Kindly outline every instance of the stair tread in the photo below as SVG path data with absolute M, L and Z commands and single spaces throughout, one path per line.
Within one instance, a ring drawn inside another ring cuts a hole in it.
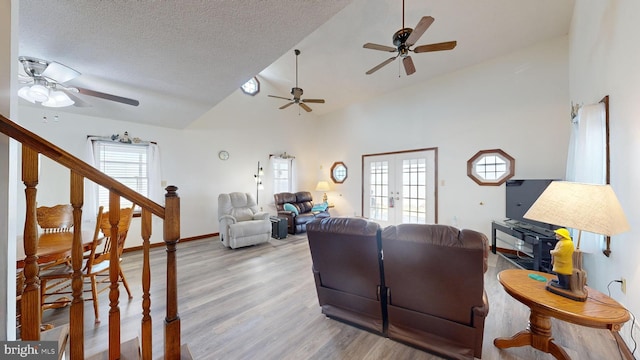
M 135 337 L 121 344 L 121 353 L 120 360 L 131 360 L 135 359 L 137 360 L 141 359 L 140 343 L 138 337 Z M 109 359 L 109 349 L 94 355 L 87 358 L 87 360 L 96 360 Z
M 65 325 L 58 326 L 42 332 L 40 336 L 41 341 L 56 341 L 58 345 L 58 358 L 62 360 L 62 355 L 65 350 L 69 335 L 69 324 L 63 324 Z

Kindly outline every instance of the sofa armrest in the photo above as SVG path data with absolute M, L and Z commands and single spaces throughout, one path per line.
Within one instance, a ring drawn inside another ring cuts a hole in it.
M 223 215 L 219 217 L 219 221 L 220 223 L 233 224 L 237 222 L 236 218 L 230 215 Z
M 483 305 L 481 306 L 474 307 L 473 310 L 474 317 L 479 317 L 484 318 L 488 315 L 489 311 L 489 307 L 488 298 L 485 290 L 483 293 Z
M 270 215 L 266 212 L 258 212 L 253 215 L 253 220 L 268 220 Z

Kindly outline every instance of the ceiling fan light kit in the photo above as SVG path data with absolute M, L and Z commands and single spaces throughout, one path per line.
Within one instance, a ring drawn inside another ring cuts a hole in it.
M 73 105 L 75 102 L 63 92 L 38 84 L 30 86 L 25 86 L 19 89 L 18 94 L 20 97 L 34 104 L 37 102 L 46 107 L 64 107 Z
M 402 28 L 394 33 L 392 40 L 394 47 L 370 43 L 363 44 L 363 48 L 381 51 L 398 53 L 396 55 L 384 61 L 366 72 L 367 75 L 370 75 L 399 57 L 401 57 L 406 74 L 411 75 L 416 71 L 415 66 L 409 52 L 417 53 L 450 50 L 456 47 L 457 42 L 453 41 L 424 45 L 411 49 L 411 48 L 431 25 L 435 19 L 430 16 L 426 16 L 422 17 L 414 29 L 404 27 L 404 2 L 403 0 L 402 23 Z
M 20 74 L 20 81 L 25 84 L 32 83 L 19 89 L 18 96 L 33 104 L 38 103 L 46 107 L 64 107 L 73 105 L 80 106 L 87 106 L 87 104 L 73 94 L 81 94 L 100 98 L 134 106 L 138 106 L 139 102 L 136 100 L 91 90 L 77 87 L 69 87 L 64 85 L 65 82 L 72 80 L 81 75 L 81 73 L 62 64 L 52 61 L 48 61 L 31 57 L 21 56 L 18 59 L 23 66 L 26 75 Z
M 296 83 L 295 87 L 291 89 L 291 94 L 294 98 L 287 98 L 279 96 L 271 95 L 267 96 L 282 99 L 290 101 L 290 102 L 278 108 L 280 109 L 284 109 L 290 106 L 290 105 L 297 104 L 307 112 L 311 112 L 312 110 L 306 103 L 325 103 L 325 99 L 301 99 L 303 93 L 303 89 L 298 87 L 298 65 L 297 58 L 301 51 L 295 48 L 294 52 L 296 56 Z

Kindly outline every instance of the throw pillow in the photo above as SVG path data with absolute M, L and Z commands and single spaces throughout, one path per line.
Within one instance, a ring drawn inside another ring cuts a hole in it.
M 328 206 L 328 204 L 323 202 L 324 203 L 317 204 L 313 206 L 312 210 L 313 212 L 318 211 L 323 211 L 327 210 Z
M 288 203 L 285 203 L 283 206 L 283 207 L 285 211 L 289 211 L 294 212 L 297 216 L 299 213 L 299 212 L 297 208 L 292 204 Z

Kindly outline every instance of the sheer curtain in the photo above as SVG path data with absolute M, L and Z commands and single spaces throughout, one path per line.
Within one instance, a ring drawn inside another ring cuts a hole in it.
M 85 178 L 84 183 L 84 195 L 83 216 L 86 221 L 95 221 L 97 216 L 98 204 L 98 185 L 92 181 Z M 98 165 L 95 159 L 95 155 L 93 145 L 93 141 L 101 139 L 97 137 L 88 137 L 85 147 L 85 161 L 93 167 L 98 168 Z
M 567 160 L 566 180 L 583 183 L 606 184 L 606 111 L 604 103 L 585 105 L 578 111 L 578 115 L 572 120 L 572 127 Z M 584 232 L 581 236 L 581 251 L 586 252 L 597 252 L 602 246 L 605 236 Z
M 148 149 L 149 163 L 148 178 L 149 190 L 149 198 L 160 205 L 164 205 L 164 190 L 162 187 L 162 181 L 161 162 L 160 151 L 159 146 L 155 143 L 150 143 Z
M 284 192 L 294 192 L 293 185 L 295 182 L 295 157 L 289 157 L 271 156 L 269 163 L 269 172 L 271 176 L 273 194 Z
M 147 197 L 161 205 L 164 205 L 164 192 L 161 183 L 162 179 L 160 151 L 159 146 L 155 143 L 151 142 L 147 144 L 148 182 L 148 193 Z M 85 194 L 84 198 L 83 215 L 86 221 L 94 221 L 97 215 L 97 210 L 99 206 L 98 193 L 98 185 L 89 180 L 85 179 Z M 96 155 L 94 145 L 95 141 L 105 141 L 105 138 L 99 137 L 88 137 L 85 147 L 85 161 L 92 166 L 99 169 L 99 164 L 95 157 Z

